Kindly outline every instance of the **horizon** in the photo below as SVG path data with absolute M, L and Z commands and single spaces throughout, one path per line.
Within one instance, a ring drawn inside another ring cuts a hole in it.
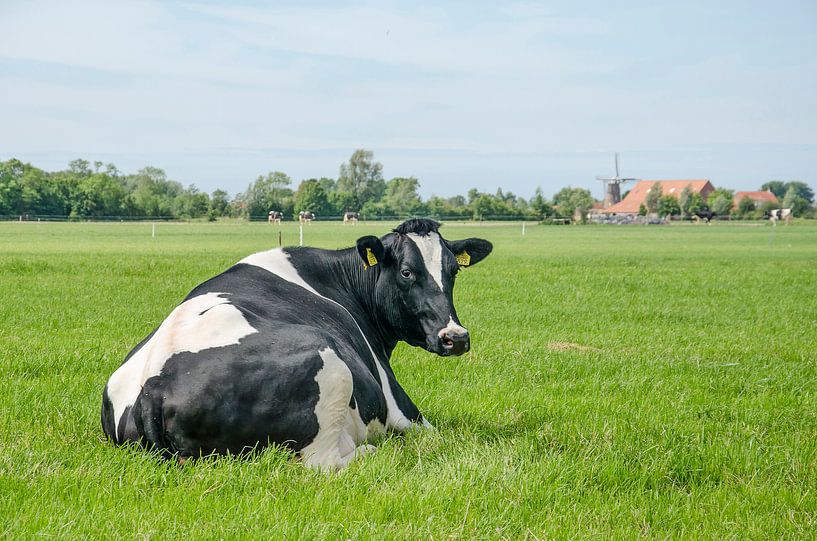
M 416 176 L 422 197 L 462 194 L 473 188 L 492 194 L 498 187 L 528 199 L 539 186 L 548 198 L 564 186 L 587 188 L 600 200 L 603 186 L 594 178 L 614 173 L 613 152 L 621 153 L 621 175 L 645 179 L 709 179 L 716 187 L 753 191 L 769 180 L 801 181 L 817 187 L 817 63 L 810 52 L 817 50 L 817 5 L 803 0 L 774 6 L 763 2 L 658 4 L 631 1 L 613 6 L 599 1 L 493 4 L 457 3 L 438 4 L 294 3 L 269 7 L 253 2 L 232 3 L 219 0 L 168 5 L 155 1 L 122 4 L 88 0 L 67 5 L 50 0 L 0 6 L 0 114 L 10 128 L 0 133 L 0 161 L 14 157 L 46 170 L 64 169 L 73 158 L 109 162 L 130 173 L 149 165 L 163 169 L 170 178 L 208 192 L 221 188 L 235 196 L 260 175 L 277 170 L 289 175 L 295 184 L 306 178 L 337 177 L 339 166 L 358 148 L 369 149 L 384 167 L 384 178 Z

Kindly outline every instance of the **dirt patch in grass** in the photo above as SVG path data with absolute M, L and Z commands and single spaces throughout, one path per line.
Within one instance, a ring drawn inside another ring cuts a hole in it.
M 587 351 L 593 351 L 595 352 L 602 351 L 598 348 L 579 344 L 570 342 L 552 342 L 548 343 L 548 349 L 555 351 L 566 351 L 570 350 Z

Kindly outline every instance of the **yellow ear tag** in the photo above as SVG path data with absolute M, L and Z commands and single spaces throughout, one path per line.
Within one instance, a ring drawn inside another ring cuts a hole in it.
M 369 266 L 374 266 L 378 264 L 378 261 L 372 251 L 371 248 L 366 248 L 366 255 L 368 262 Z
M 457 255 L 456 258 L 457 263 L 461 266 L 465 266 L 465 267 L 469 266 L 470 262 L 470 255 L 465 251 L 463 251 L 463 252 Z

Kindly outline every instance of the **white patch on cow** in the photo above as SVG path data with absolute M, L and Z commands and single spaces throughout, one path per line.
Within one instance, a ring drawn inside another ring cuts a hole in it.
M 279 248 L 263 252 L 256 253 L 246 257 L 238 262 L 260 267 L 278 276 L 283 279 L 300 286 L 314 294 L 323 297 L 303 279 L 289 259 L 289 256 Z
M 449 322 L 446 327 L 445 327 L 438 332 L 438 336 L 441 337 L 445 336 L 448 332 L 455 334 L 463 334 L 468 332 L 467 330 L 453 320 L 453 316 L 448 316 L 450 317 Z
M 375 447 L 363 444 L 369 439 L 369 428 L 363 422 L 358 414 L 349 406 L 353 391 L 353 376 L 345 362 L 339 358 L 335 351 L 327 347 L 318 352 L 324 363 L 323 367 L 317 372 L 315 379 L 319 388 L 319 397 L 314 411 L 319 425 L 319 430 L 313 441 L 300 451 L 304 461 L 307 466 L 324 470 L 331 470 L 344 467 L 355 458 L 374 451 Z
M 405 236 L 413 241 L 418 248 L 423 258 L 426 269 L 428 273 L 439 287 L 441 291 L 443 290 L 442 277 L 442 243 L 440 237 L 437 233 L 432 232 L 427 235 L 419 235 L 415 233 L 409 233 Z
M 108 382 L 108 395 L 113 406 L 115 427 L 117 429 L 125 409 L 133 405 L 147 379 L 159 375 L 166 362 L 172 355 L 183 352 L 196 353 L 203 350 L 237 344 L 243 338 L 258 331 L 249 324 L 240 310 L 231 304 L 225 293 L 212 292 L 191 298 L 175 308 L 146 343 L 112 374 Z
M 390 387 L 386 373 L 354 316 L 341 304 L 320 294 L 303 279 L 289 259 L 289 256 L 279 248 L 263 252 L 256 253 L 243 259 L 238 263 L 243 263 L 258 266 L 292 283 L 300 286 L 312 293 L 342 308 L 349 316 L 355 324 L 369 350 L 378 372 L 387 407 L 387 425 L 396 430 L 401 431 L 411 426 L 411 422 L 399 408 Z

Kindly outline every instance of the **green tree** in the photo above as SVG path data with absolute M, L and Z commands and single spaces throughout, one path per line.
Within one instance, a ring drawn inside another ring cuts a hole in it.
M 157 217 L 173 216 L 174 199 L 183 191 L 182 185 L 177 182 L 168 180 L 164 171 L 159 168 L 149 166 L 139 170 L 136 175 L 131 175 L 125 178 L 125 183 L 130 192 L 125 201 L 126 212 L 130 215 Z
M 225 216 L 228 214 L 229 204 L 229 196 L 227 192 L 220 189 L 215 189 L 210 196 L 210 203 L 208 213 L 215 217 Z
M 26 167 L 31 167 L 30 164 L 24 164 L 19 160 L 13 159 L 4 162 L 0 162 L 0 215 L 9 214 L 17 214 L 22 212 L 23 200 L 23 189 L 21 180 L 24 174 Z
M 348 162 L 340 165 L 340 175 L 337 182 L 337 192 L 352 194 L 355 208 L 362 208 L 363 204 L 370 201 L 379 201 L 383 196 L 385 189 L 385 182 L 382 175 L 382 164 L 373 160 L 373 152 L 365 149 L 358 149 L 353 153 Z
M 785 189 L 786 187 L 784 198 L 788 195 L 789 191 L 794 191 L 794 195 L 804 200 L 808 203 L 814 203 L 814 193 L 810 187 L 803 182 L 797 181 L 786 182 Z M 787 209 L 791 207 L 783 207 Z
M 559 208 L 559 215 L 566 217 L 572 218 L 578 208 L 582 218 L 583 223 L 587 213 L 595 201 L 588 189 L 567 187 L 562 189 L 553 196 L 553 205 Z
M 681 192 L 678 200 L 681 213 L 682 216 L 688 216 L 692 214 L 692 212 L 690 209 L 692 201 L 692 197 L 693 193 L 692 188 L 690 184 L 687 184 Z
M 276 171 L 258 177 L 256 181 L 250 184 L 245 192 L 236 197 L 242 205 L 245 213 L 252 217 L 259 217 L 266 216 L 270 210 L 277 210 L 290 215 L 294 207 L 293 192 L 288 187 L 291 183 L 291 179 L 284 172 Z
M 753 216 L 756 209 L 755 202 L 751 198 L 747 197 L 743 197 L 738 203 L 735 214 L 739 217 L 745 219 L 749 218 Z
M 319 216 L 327 216 L 332 214 L 332 208 L 329 202 L 328 197 L 321 185 L 320 181 L 316 179 L 309 179 L 301 182 L 294 195 L 294 212 L 307 211 L 312 212 Z
M 809 211 L 810 207 L 809 201 L 804 197 L 799 194 L 803 192 L 800 192 L 797 187 L 792 185 L 788 187 L 787 191 L 781 203 L 781 208 L 787 208 L 791 209 L 792 213 L 795 217 L 800 217 Z
M 705 203 L 701 194 L 699 193 L 693 193 L 690 197 L 688 205 L 688 212 L 690 216 L 694 214 L 704 208 Z
M 682 214 L 678 198 L 668 194 L 660 197 L 657 211 L 660 216 L 673 216 Z
M 71 215 L 86 217 L 118 216 L 123 214 L 126 191 L 125 185 L 122 179 L 103 172 L 95 172 L 88 176 L 80 179 L 77 186 L 72 203 Z
M 529 203 L 530 208 L 541 217 L 546 217 L 554 215 L 554 210 L 552 206 L 543 195 L 541 187 L 537 187 Z
M 733 202 L 734 192 L 735 191 L 723 188 L 718 188 L 710 193 L 707 198 L 707 203 L 710 209 L 715 215 L 720 216 L 728 215 L 733 207 Z
M 761 187 L 761 190 L 766 191 L 771 191 L 780 201 L 785 196 L 786 190 L 785 182 L 778 180 L 775 180 L 764 183 Z
M 660 182 L 654 182 L 648 191 L 645 198 L 644 204 L 648 213 L 657 213 L 659 208 L 660 199 L 662 194 L 662 187 Z
M 416 212 L 422 208 L 422 202 L 420 197 L 417 192 L 419 187 L 419 181 L 414 177 L 397 177 L 390 180 L 386 183 L 383 200 L 388 208 L 395 214 L 399 216 L 404 216 Z

